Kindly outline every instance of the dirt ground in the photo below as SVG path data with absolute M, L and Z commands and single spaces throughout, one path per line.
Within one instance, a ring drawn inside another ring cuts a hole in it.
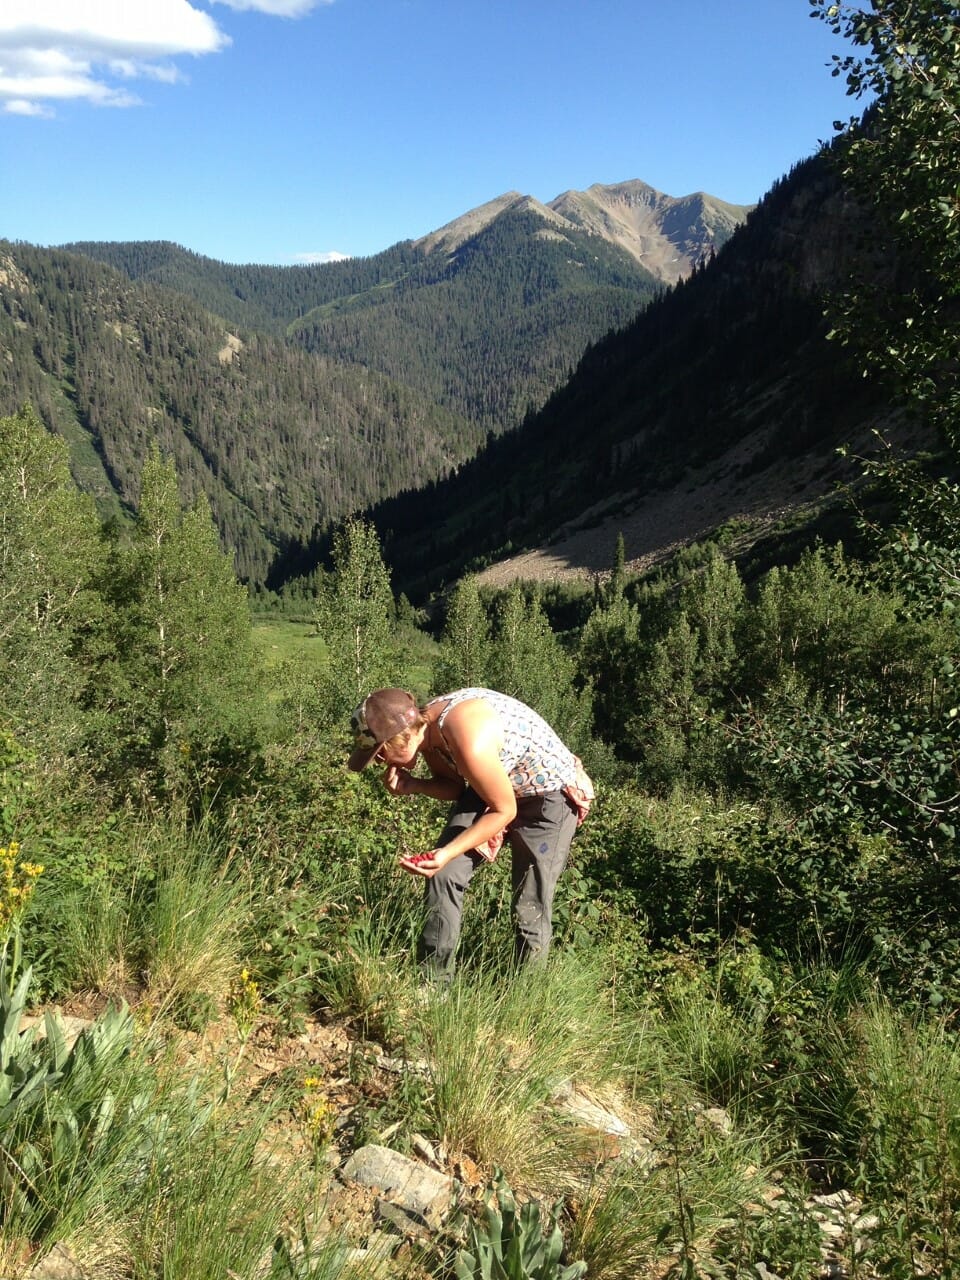
M 182 1032 L 179 1043 L 185 1064 L 221 1073 L 225 1064 L 237 1064 L 230 1085 L 231 1096 L 240 1104 L 274 1104 L 274 1113 L 263 1140 L 270 1159 L 294 1170 L 305 1171 L 315 1163 L 320 1175 L 319 1202 L 322 1206 L 314 1223 L 318 1237 L 330 1232 L 343 1236 L 359 1249 L 365 1247 L 379 1218 L 379 1192 L 336 1177 L 335 1172 L 357 1148 L 369 1142 L 390 1146 L 403 1125 L 402 1106 L 391 1100 L 409 1066 L 363 1034 L 356 1024 L 347 1018 L 308 1018 L 295 1031 L 268 1017 L 261 1017 L 241 1051 L 234 1019 L 225 1017 L 210 1024 L 202 1033 Z M 465 1154 L 448 1154 L 422 1139 L 423 1151 L 410 1152 L 457 1180 L 470 1195 L 480 1195 L 486 1184 L 486 1174 Z M 422 1241 L 413 1229 L 406 1240 L 411 1251 Z
M 844 473 L 840 460 L 813 457 L 779 462 L 756 474 L 742 475 L 759 445 L 757 438 L 746 438 L 719 463 L 690 472 L 681 484 L 637 501 L 614 491 L 606 503 L 593 507 L 572 523 L 561 528 L 549 544 L 511 557 L 483 570 L 478 576 L 488 586 L 503 587 L 513 580 L 542 581 L 590 580 L 608 575 L 614 562 L 618 534 L 623 534 L 628 571 L 642 573 L 681 547 L 698 540 L 728 521 L 741 520 L 758 536 L 768 528 L 818 504 L 834 492 Z

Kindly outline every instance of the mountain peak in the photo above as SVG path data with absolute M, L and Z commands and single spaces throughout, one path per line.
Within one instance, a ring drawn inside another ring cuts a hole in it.
M 635 179 L 609 185 L 593 184 L 586 191 L 568 190 L 546 204 L 514 190 L 507 192 L 471 210 L 413 242 L 427 254 L 439 251 L 450 254 L 509 210 L 521 212 L 532 211 L 558 231 L 579 231 L 596 235 L 626 251 L 658 280 L 672 284 L 681 276 L 687 276 L 703 256 L 723 245 L 738 224 L 744 221 L 752 206 L 734 205 L 702 192 L 680 197 L 668 196 L 641 180 Z
M 593 184 L 585 192 L 570 190 L 551 201 L 550 208 L 572 223 L 619 245 L 655 276 L 667 283 L 674 283 L 678 276 L 686 276 L 704 255 L 721 247 L 739 224 L 745 220 L 752 206 L 734 205 L 702 192 L 680 197 L 666 195 L 641 180 L 629 180 L 611 185 Z
M 506 210 L 519 202 L 529 198 L 516 191 L 509 191 L 465 213 L 413 242 L 415 246 L 429 254 L 441 249 L 449 253 L 453 252 L 464 242 L 480 232 Z

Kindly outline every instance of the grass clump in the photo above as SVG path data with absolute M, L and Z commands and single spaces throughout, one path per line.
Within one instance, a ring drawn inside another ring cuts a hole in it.
M 37 972 L 44 995 L 86 991 L 117 999 L 137 1000 L 156 1017 L 168 1011 L 184 1025 L 200 1026 L 215 1012 L 250 938 L 250 880 L 240 873 L 217 841 L 201 828 L 188 832 L 175 823 L 130 820 L 118 838 L 124 846 L 123 859 L 102 866 L 93 861 L 80 871 L 51 857 L 37 890 L 37 908 L 30 922 L 34 953 L 38 955 Z
M 760 1199 L 772 1171 L 763 1157 L 763 1144 L 754 1136 L 725 1131 L 699 1110 L 674 1099 L 656 1118 L 657 1125 L 664 1125 L 662 1140 L 647 1161 L 616 1165 L 611 1172 L 600 1172 L 576 1206 L 570 1231 L 570 1247 L 573 1255 L 586 1260 L 588 1275 L 606 1280 L 632 1280 L 643 1275 L 737 1275 L 739 1266 L 753 1259 L 752 1238 L 762 1209 Z
M 960 1047 L 950 1016 L 908 1016 L 877 994 L 834 1023 L 827 1047 L 836 1067 L 812 1104 L 828 1159 L 846 1184 L 855 1190 L 878 1220 L 871 1251 L 873 1260 L 889 1274 L 954 1276 L 960 1251 Z
M 438 990 L 422 1009 L 419 1031 L 430 1066 L 431 1095 L 429 1111 L 436 1134 L 450 1152 L 465 1152 L 482 1165 L 501 1168 L 509 1181 L 529 1186 L 548 1185 L 561 1169 L 580 1163 L 582 1138 L 574 1126 L 563 1123 L 546 1104 L 564 1084 L 573 1081 L 600 1089 L 614 1077 L 616 1065 L 610 1053 L 609 1009 L 598 973 L 570 954 L 508 978 L 494 966 L 455 980 L 448 991 Z

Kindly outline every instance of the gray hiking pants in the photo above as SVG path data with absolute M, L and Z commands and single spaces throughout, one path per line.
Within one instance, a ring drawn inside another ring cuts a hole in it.
M 549 949 L 552 933 L 551 915 L 555 889 L 577 828 L 576 810 L 561 791 L 552 792 L 542 796 L 518 797 L 518 814 L 505 833 L 505 843 L 510 845 L 512 856 L 512 900 L 516 958 L 525 964 L 543 958 Z M 482 856 L 471 851 L 455 858 L 425 882 L 426 921 L 420 939 L 417 957 L 422 966 L 432 977 L 449 978 L 453 972 L 465 892 L 476 869 L 484 863 Z M 437 846 L 442 847 L 466 828 L 470 827 L 486 809 L 486 803 L 469 786 L 454 804 Z

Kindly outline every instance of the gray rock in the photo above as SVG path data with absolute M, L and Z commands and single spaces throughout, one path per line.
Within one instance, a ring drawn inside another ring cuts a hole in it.
M 27 1280 L 84 1280 L 84 1272 L 66 1245 L 58 1243 L 27 1272 Z
M 412 1216 L 432 1226 L 440 1225 L 452 1207 L 454 1184 L 450 1177 L 385 1147 L 371 1144 L 353 1153 L 342 1168 L 341 1176 L 364 1186 L 380 1190 L 385 1198 Z
M 379 1196 L 375 1206 L 376 1218 L 405 1238 L 429 1244 L 433 1238 L 432 1232 L 425 1226 L 420 1218 L 413 1215 L 405 1209 Z
M 410 1139 L 412 1147 L 419 1157 L 435 1168 L 442 1169 L 442 1162 L 441 1155 L 427 1138 L 418 1133 L 413 1133 Z
M 365 1278 L 390 1273 L 384 1270 L 390 1266 L 397 1242 L 394 1238 L 383 1232 L 375 1231 L 371 1233 L 366 1247 L 349 1249 L 345 1255 L 345 1260 L 354 1266 L 362 1266 Z
M 845 1231 L 843 1224 L 827 1219 L 821 1219 L 818 1224 L 821 1232 L 826 1237 L 836 1240 L 843 1236 Z
M 60 1010 L 56 1008 L 52 1013 L 63 1034 L 67 1048 L 71 1049 L 81 1034 L 94 1025 L 94 1020 L 62 1014 Z M 43 1015 L 25 1015 L 21 1020 L 21 1030 L 33 1030 L 37 1040 L 42 1039 L 46 1036 L 45 1019 Z
M 695 1118 L 697 1123 L 708 1125 L 716 1131 L 726 1136 L 732 1134 L 734 1127 L 732 1118 L 726 1110 L 721 1107 L 715 1106 L 701 1109 Z
M 552 1100 L 559 1111 L 586 1127 L 596 1132 L 621 1137 L 630 1137 L 630 1128 L 620 1117 L 591 1098 L 582 1090 L 575 1087 L 569 1082 L 565 1082 L 554 1094 Z
M 843 1210 L 852 1209 L 859 1210 L 860 1202 L 850 1191 L 843 1189 L 833 1193 L 811 1196 L 810 1203 L 825 1208 L 830 1208 Z
M 380 1053 L 375 1059 L 375 1063 L 380 1068 L 394 1074 L 411 1074 L 423 1077 L 429 1077 L 431 1073 L 431 1067 L 429 1062 L 425 1060 L 411 1060 L 391 1057 Z

